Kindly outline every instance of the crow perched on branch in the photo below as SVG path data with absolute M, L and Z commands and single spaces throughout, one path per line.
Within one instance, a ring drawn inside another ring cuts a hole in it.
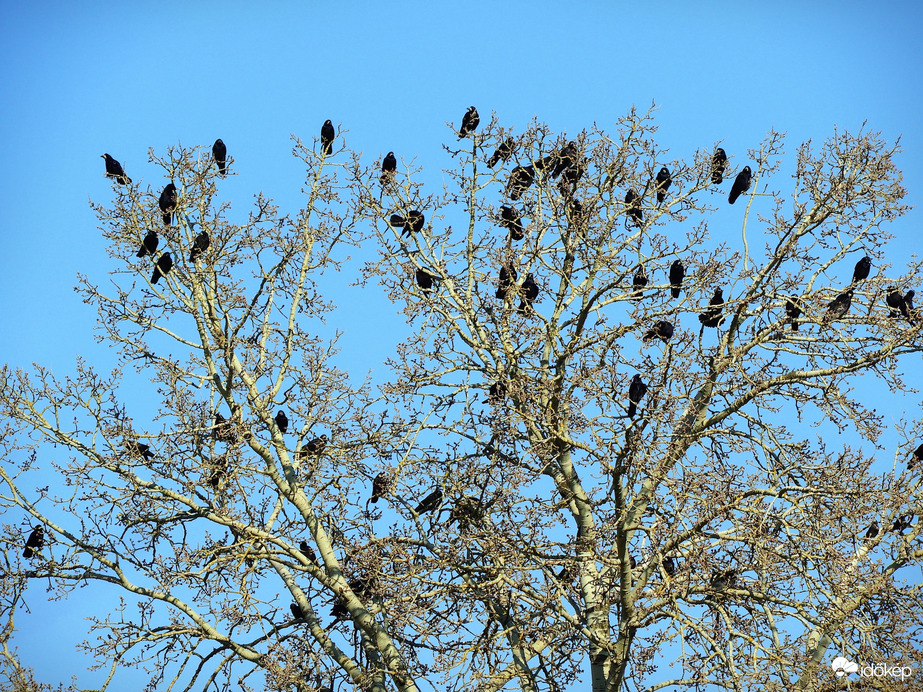
M 443 498 L 443 491 L 440 489 L 436 489 L 421 500 L 414 512 L 419 515 L 435 510 L 441 505 Z
M 509 230 L 512 241 L 518 241 L 524 238 L 523 226 L 519 212 L 513 207 L 505 205 L 500 207 L 500 224 Z
M 512 137 L 508 137 L 503 143 L 501 143 L 488 160 L 487 164 L 491 169 L 500 161 L 507 161 L 512 154 L 516 143 Z
M 380 472 L 373 480 L 370 502 L 374 504 L 388 493 L 390 485 L 390 474 L 386 472 Z
M 658 204 L 659 205 L 665 201 L 667 191 L 672 183 L 670 171 L 664 165 L 657 174 L 655 180 L 655 186 Z
M 190 263 L 192 263 L 210 247 L 210 238 L 208 233 L 204 230 L 195 237 L 192 248 L 191 247 L 189 258 Z
M 23 557 L 29 559 L 35 556 L 37 552 L 44 546 L 44 527 L 40 525 L 33 529 L 27 538 L 23 552 Z
M 152 275 L 151 282 L 152 284 L 156 284 L 162 276 L 166 276 L 172 269 L 174 264 L 171 254 L 165 251 L 157 261 Z
M 331 120 L 327 119 L 324 123 L 321 129 L 321 142 L 323 149 L 324 156 L 330 156 L 333 152 L 333 148 L 332 143 L 336 136 L 334 127 Z
M 635 374 L 633 377 L 629 386 L 628 398 L 629 398 L 628 415 L 631 419 L 636 413 L 636 406 L 647 392 L 648 387 L 641 379 L 640 374 Z
M 786 315 L 790 322 L 792 331 L 799 331 L 799 325 L 798 318 L 804 313 L 797 298 L 790 298 L 786 300 L 785 311 Z
M 304 449 L 308 454 L 320 456 L 326 448 L 328 441 L 328 436 L 324 434 L 319 437 L 315 437 L 306 444 Z
M 397 162 L 393 151 L 389 151 L 387 155 L 383 158 L 381 168 L 380 182 L 384 185 L 393 181 L 396 175 Z
M 474 106 L 470 106 L 467 110 L 462 119 L 461 127 L 459 131 L 459 139 L 462 139 L 472 132 L 477 129 L 480 119 L 477 111 Z
M 283 410 L 279 410 L 275 416 L 274 420 L 280 431 L 283 435 L 287 433 L 289 422 L 287 416 Z
M 130 455 L 134 455 L 142 457 L 145 459 L 151 459 L 155 458 L 155 454 L 150 451 L 150 446 L 133 440 L 125 442 L 125 446 Z
M 645 333 L 642 338 L 643 341 L 647 341 L 651 339 L 658 338 L 665 342 L 672 338 L 674 331 L 674 326 L 669 322 L 662 320 L 655 323 L 654 326 Z
M 856 263 L 853 274 L 852 283 L 856 283 L 864 280 L 869 277 L 871 266 L 871 257 L 865 256 Z
M 159 207 L 162 213 L 162 218 L 164 225 L 169 226 L 172 224 L 173 213 L 176 208 L 178 199 L 175 185 L 171 182 L 165 186 L 159 198 Z
M 699 321 L 706 327 L 718 327 L 723 321 L 722 312 L 722 308 L 724 304 L 723 292 L 723 288 L 716 288 L 709 304 L 709 308 L 703 313 L 699 315 Z
M 226 176 L 227 168 L 227 149 L 225 144 L 219 137 L 215 142 L 212 148 L 213 157 L 218 167 L 218 172 L 222 177 Z
M 100 156 L 105 159 L 106 176 L 115 179 L 119 184 L 130 185 L 132 181 L 125 173 L 120 163 L 107 153 Z
M 729 203 L 733 205 L 742 193 L 746 192 L 750 187 L 752 175 L 751 170 L 749 166 L 745 166 L 743 170 L 738 174 L 732 186 L 728 199 Z
M 638 226 L 641 226 L 643 222 L 643 212 L 640 205 L 640 198 L 633 189 L 629 189 L 626 194 L 624 199 L 627 213 L 629 214 Z
M 723 181 L 723 177 L 727 161 L 727 157 L 725 151 L 720 147 L 715 150 L 712 160 L 712 171 L 711 175 L 713 184 L 721 184 Z
M 506 301 L 508 299 L 510 290 L 513 286 L 518 278 L 518 274 L 515 268 L 511 265 L 503 265 L 500 267 L 498 287 L 495 294 L 496 298 Z
M 522 194 L 533 184 L 535 176 L 535 170 L 533 166 L 524 167 L 520 166 L 516 166 L 510 173 L 506 187 L 506 194 L 514 201 L 519 200 Z
M 527 307 L 531 307 L 532 302 L 538 297 L 539 289 L 535 281 L 532 273 L 529 273 L 520 288 L 521 302 L 518 309 L 519 313 L 525 313 Z
M 415 279 L 416 283 L 424 293 L 430 293 L 433 287 L 434 281 L 439 281 L 439 277 L 422 268 L 418 268 L 415 273 Z
M 136 255 L 139 259 L 149 253 L 153 256 L 159 244 L 159 238 L 157 232 L 152 230 L 146 234 Z
M 669 271 L 669 279 L 671 287 L 671 296 L 677 299 L 680 295 L 682 283 L 685 276 L 685 268 L 681 260 L 677 259 L 672 264 Z
M 850 310 L 853 292 L 849 290 L 840 294 L 832 301 L 829 304 L 823 320 L 825 324 L 835 319 L 842 319 Z

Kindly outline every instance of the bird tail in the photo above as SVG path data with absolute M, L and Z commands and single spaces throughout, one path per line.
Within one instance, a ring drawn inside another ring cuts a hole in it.
M 671 290 L 671 296 L 674 298 L 678 298 L 680 295 L 681 289 L 678 287 L 672 287 Z
M 799 331 L 799 323 L 795 320 L 797 319 L 793 319 L 791 325 L 791 330 L 794 331 Z
M 151 283 L 156 285 L 159 279 L 162 275 L 158 268 L 156 266 L 155 268 L 152 277 Z
M 140 248 L 136 255 L 136 257 L 141 258 L 145 256 L 147 252 L 147 250 L 146 246 L 142 243 Z
M 636 405 L 634 402 L 630 402 L 629 404 L 627 413 L 630 418 L 633 418 L 636 413 Z
M 199 255 L 198 250 L 199 249 L 195 247 L 194 246 L 190 252 L 189 259 L 189 263 L 193 263 L 198 256 Z
M 163 221 L 164 225 L 169 226 L 172 224 L 172 212 L 165 212 L 162 216 Z

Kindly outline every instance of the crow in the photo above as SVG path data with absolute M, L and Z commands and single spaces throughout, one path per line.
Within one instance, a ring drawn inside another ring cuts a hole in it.
M 511 265 L 503 265 L 500 267 L 498 287 L 496 293 L 496 298 L 503 300 L 507 300 L 511 288 L 518 278 L 518 274 L 515 268 Z
M 566 209 L 569 221 L 572 227 L 581 227 L 587 224 L 588 218 L 588 212 L 584 207 L 582 201 L 579 199 L 572 199 Z
M 892 532 L 896 532 L 903 536 L 904 532 L 913 526 L 914 514 L 908 514 L 906 515 L 901 515 L 895 519 L 890 530 Z
M 721 571 L 713 572 L 710 581 L 710 586 L 717 592 L 723 592 L 728 588 L 734 586 L 737 576 L 737 570 L 733 569 L 727 569 Z
M 318 561 L 316 553 L 313 549 L 307 542 L 302 540 L 299 544 L 299 548 L 300 552 L 313 562 L 318 563 Z
M 723 181 L 723 177 L 727 161 L 727 157 L 725 151 L 720 147 L 715 150 L 712 160 L 712 171 L 711 175 L 713 184 L 721 184 Z
M 578 154 L 576 142 L 571 141 L 556 155 L 553 167 L 551 173 L 551 177 L 556 179 L 565 171 L 574 165 Z
M 227 168 L 227 149 L 225 144 L 219 137 L 215 142 L 212 148 L 213 157 L 218 167 L 218 172 L 222 177 L 226 176 Z
M 785 307 L 785 312 L 790 321 L 792 331 L 799 331 L 799 325 L 798 318 L 804 313 L 797 298 L 792 297 L 787 299 Z
M 668 556 L 663 559 L 662 564 L 664 570 L 668 576 L 672 577 L 675 575 L 677 567 L 674 558 L 670 556 Z
M 507 395 L 507 389 L 505 383 L 498 381 L 490 385 L 488 392 L 488 403 L 497 403 L 503 400 Z
M 417 210 L 411 210 L 408 215 L 403 225 L 404 229 L 402 236 L 411 235 L 422 230 L 425 223 L 425 217 L 423 213 Z
M 439 277 L 422 268 L 416 270 L 415 275 L 416 284 L 419 286 L 424 293 L 428 293 L 432 291 L 434 281 L 438 281 Z
M 512 137 L 508 137 L 505 141 L 501 143 L 488 160 L 487 164 L 491 169 L 500 161 L 507 161 L 512 154 L 516 143 Z
M 666 197 L 666 193 L 671 184 L 671 175 L 669 169 L 664 165 L 657 174 L 655 180 L 655 186 L 657 197 L 658 205 L 663 203 Z
M 307 453 L 314 455 L 321 455 L 324 451 L 328 442 L 328 436 L 324 434 L 319 437 L 314 438 L 307 443 L 304 448 Z
M 745 166 L 743 170 L 738 174 L 732 186 L 728 199 L 729 203 L 733 205 L 741 194 L 750 188 L 752 174 L 749 166 Z
M 682 283 L 685 276 L 685 268 L 681 260 L 677 259 L 672 264 L 669 271 L 669 279 L 671 287 L 671 296 L 677 299 L 680 295 Z
M 874 521 L 868 528 L 865 534 L 865 539 L 870 540 L 874 539 L 879 535 L 880 531 L 879 526 L 877 521 Z
M 169 226 L 172 224 L 173 213 L 177 205 L 177 191 L 175 186 L 171 181 L 163 190 L 159 198 L 159 207 L 162 213 L 162 218 L 164 225 Z
M 835 319 L 842 319 L 850 310 L 852 298 L 852 290 L 840 294 L 832 301 L 829 304 L 823 320 L 825 324 Z
M 374 579 L 369 577 L 357 578 L 349 580 L 348 584 L 350 589 L 355 593 L 358 598 L 363 599 L 367 598 L 371 589 L 374 584 Z M 334 603 L 331 615 L 337 620 L 350 616 L 347 608 L 339 600 Z
M 145 459 L 151 459 L 155 458 L 155 454 L 150 451 L 150 446 L 146 444 L 135 441 L 127 441 L 125 444 L 126 449 L 130 455 L 134 455 L 142 457 Z
M 334 127 L 330 119 L 327 119 L 324 123 L 321 129 L 321 142 L 323 149 L 324 156 L 330 156 L 333 152 L 333 148 L 332 143 L 336 136 Z
M 856 263 L 853 274 L 852 283 L 856 283 L 863 280 L 867 279 L 870 273 L 871 265 L 871 257 L 865 256 Z
M 518 241 L 524 238 L 523 226 L 519 212 L 514 208 L 506 205 L 500 206 L 500 225 L 508 228 L 512 241 Z
M 423 514 L 437 509 L 441 505 L 443 498 L 443 493 L 441 489 L 436 489 L 420 501 L 414 512 L 418 515 Z
M 125 174 L 121 164 L 107 153 L 100 156 L 105 159 L 106 177 L 113 178 L 120 184 L 128 185 L 133 181 Z
M 147 233 L 136 255 L 139 259 L 149 253 L 153 255 L 157 248 L 159 243 L 159 238 L 157 232 L 152 230 Z
M 904 295 L 901 302 L 900 312 L 913 326 L 914 322 L 914 310 L 913 301 L 915 294 L 915 290 L 908 290 Z
M 535 170 L 533 166 L 524 167 L 520 166 L 516 166 L 510 173 L 506 187 L 506 194 L 514 201 L 519 200 L 522 194 L 533 184 L 535 176 Z
M 518 311 L 521 313 L 525 313 L 527 306 L 531 307 L 532 302 L 538 297 L 539 289 L 535 281 L 532 273 L 529 273 L 520 288 L 521 302 Z
M 633 418 L 636 413 L 636 406 L 647 392 L 648 387 L 641 379 L 640 374 L 635 374 L 630 382 L 628 396 L 629 400 L 628 413 L 629 418 Z
M 563 175 L 557 186 L 563 195 L 570 196 L 576 188 L 576 184 L 586 171 L 586 161 L 565 168 Z
M 210 238 L 208 233 L 203 229 L 196 237 L 190 252 L 189 259 L 190 263 L 194 262 L 201 254 L 208 250 L 210 246 Z
M 475 106 L 470 106 L 467 110 L 462 119 L 461 127 L 459 131 L 459 139 L 466 137 L 468 133 L 473 132 L 476 130 L 479 124 L 479 116 Z
M 393 151 L 389 151 L 387 155 L 382 159 L 380 182 L 384 185 L 393 181 L 396 175 L 396 169 L 397 165 L 396 158 Z
M 914 451 L 912 455 L 911 459 L 908 463 L 908 470 L 912 469 L 915 465 L 919 463 L 923 463 L 923 444 L 920 444 Z
M 643 296 L 643 288 L 650 282 L 644 271 L 643 267 L 640 264 L 634 275 L 632 280 L 633 292 L 633 300 L 640 300 Z
M 724 304 L 723 289 L 716 288 L 709 304 L 709 308 L 703 313 L 699 315 L 699 320 L 704 327 L 718 327 L 723 321 L 722 312 L 722 308 Z
M 157 261 L 152 275 L 151 282 L 152 284 L 156 284 L 159 280 L 161 276 L 164 276 L 172 270 L 173 266 L 173 260 L 169 252 L 164 252 Z
M 386 472 L 381 472 L 373 478 L 372 493 L 370 502 L 374 504 L 381 498 L 385 496 L 388 492 L 390 484 L 390 475 Z
M 275 416 L 274 420 L 280 431 L 283 435 L 287 433 L 289 422 L 287 416 L 283 410 L 279 410 Z
M 631 216 L 637 225 L 641 226 L 643 222 L 643 213 L 640 204 L 640 199 L 634 189 L 629 189 L 626 194 L 624 199 L 627 213 Z
M 886 297 L 886 303 L 890 309 L 888 315 L 892 318 L 900 317 L 903 309 L 903 295 L 895 287 L 891 286 Z
M 33 529 L 27 538 L 23 552 L 23 557 L 29 559 L 36 555 L 36 551 L 39 551 L 44 546 L 44 527 L 41 524 Z
M 651 339 L 658 338 L 665 342 L 672 338 L 674 331 L 674 326 L 669 322 L 662 320 L 655 323 L 654 326 L 645 333 L 642 338 L 643 341 L 647 341 Z
M 227 472 L 227 468 L 228 462 L 226 453 L 216 458 L 212 459 L 211 464 L 215 470 L 213 474 L 209 480 L 209 484 L 213 487 L 218 487 Z
M 294 602 L 290 604 L 290 609 L 293 616 L 296 620 L 306 620 L 305 614 L 299 604 Z

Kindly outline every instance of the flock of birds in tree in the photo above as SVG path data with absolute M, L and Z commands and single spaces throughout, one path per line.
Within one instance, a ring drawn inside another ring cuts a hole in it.
M 559 182 L 559 187 L 569 198 L 571 219 L 585 218 L 586 210 L 571 194 L 587 168 L 575 141 L 527 166 L 517 165 L 510 171 L 504 191 L 513 203 L 535 183 L 537 172 Z M 532 272 L 519 285 L 516 268 L 509 263 L 501 265 L 495 297 L 505 303 L 519 295 L 518 313 L 525 315 L 539 296 L 539 287 Z M 855 285 L 869 277 L 872 259 L 867 256 L 856 262 L 851 285 L 828 304 L 822 323 L 843 318 L 850 310 Z M 903 293 L 891 287 L 886 297 L 890 317 L 914 321 L 913 290 Z M 718 287 L 698 319 L 704 327 L 716 328 L 724 321 L 723 310 L 725 302 L 722 288 Z M 450 520 L 465 524 L 482 519 L 485 508 L 474 498 L 462 498 L 451 511 Z M 521 215 L 514 205 L 501 205 L 498 224 L 508 230 L 512 242 L 521 241 L 525 236 Z M 402 238 L 423 231 L 426 217 L 416 208 L 403 215 L 391 214 L 389 225 L 403 229 Z M 161 192 L 158 203 L 164 227 L 171 227 L 178 204 L 178 190 L 172 181 Z M 236 422 L 216 413 L 212 433 L 216 440 L 236 445 L 238 438 Z M 627 416 L 633 418 L 648 388 L 638 373 L 629 382 Z M 327 434 L 309 439 L 296 454 L 296 459 L 306 460 L 323 455 L 329 442 Z M 746 165 L 732 183 L 727 202 L 732 205 L 751 187 L 752 170 Z M 638 226 L 643 225 L 642 199 L 634 189 L 627 190 L 624 199 L 626 215 Z M 45 542 L 45 526 L 34 526 L 25 543 L 23 557 L 30 559 L 38 556 Z M 653 186 L 658 206 L 665 202 L 672 182 L 670 170 L 664 165 L 655 176 Z M 486 161 L 490 169 L 510 159 L 516 150 L 516 141 L 508 136 Z M 686 272 L 681 259 L 674 260 L 668 272 L 672 299 L 679 298 Z M 717 147 L 711 161 L 711 182 L 717 186 L 723 182 L 728 159 L 725 150 Z M 674 336 L 674 324 L 661 319 L 643 334 L 642 341 L 657 339 L 666 342 Z M 441 508 L 445 496 L 439 487 L 424 497 L 414 510 L 418 516 Z M 108 154 L 104 154 L 106 175 L 120 185 L 132 184 L 120 163 Z M 380 183 L 384 186 L 394 183 L 397 173 L 397 160 L 392 150 L 381 161 Z M 392 476 L 383 471 L 373 478 L 370 504 L 388 495 Z M 473 105 L 464 114 L 457 136 L 460 140 L 475 132 L 481 119 Z M 172 270 L 174 262 L 170 252 L 163 252 L 156 260 L 150 284 L 155 284 Z M 188 255 L 192 265 L 210 248 L 210 237 L 204 229 L 196 236 Z M 336 130 L 328 118 L 320 130 L 322 156 L 332 156 Z M 415 282 L 426 295 L 442 277 L 425 268 L 416 269 Z M 786 300 L 785 313 L 793 331 L 798 331 L 803 309 L 797 297 Z M 712 574 L 710 585 L 719 592 L 733 585 L 738 570 L 731 569 Z M 228 169 L 227 147 L 219 138 L 211 149 L 220 176 L 225 177 Z M 156 231 L 151 230 L 145 235 L 136 257 L 155 256 L 160 242 Z M 133 440 L 124 443 L 128 454 L 146 460 L 157 458 L 149 445 Z M 217 488 L 227 475 L 227 454 L 211 462 L 215 470 L 208 482 Z M 372 577 L 349 580 L 350 589 L 361 598 L 375 585 Z M 632 279 L 633 299 L 640 299 L 649 279 L 640 267 Z M 497 403 L 507 396 L 506 384 L 496 381 L 488 390 L 488 402 Z M 912 524 L 913 514 L 897 518 L 891 530 L 903 534 Z M 281 409 L 273 419 L 281 435 L 288 434 L 289 418 Z M 913 451 L 907 470 L 923 462 L 923 443 Z M 318 564 L 316 553 L 307 542 L 301 541 L 298 548 L 309 559 Z M 661 563 L 671 577 L 677 568 L 673 557 L 667 556 Z M 338 600 L 331 614 L 339 620 L 349 614 Z M 293 617 L 303 621 L 306 616 L 297 602 L 290 605 Z M 874 539 L 880 531 L 877 521 L 866 530 L 865 539 Z

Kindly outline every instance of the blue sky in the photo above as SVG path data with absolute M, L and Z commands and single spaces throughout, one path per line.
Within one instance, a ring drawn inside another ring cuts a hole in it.
M 327 117 L 349 130 L 345 142 L 372 163 L 390 149 L 423 167 L 426 178 L 438 182 L 447 159 L 440 145 L 451 140 L 445 121 L 458 123 L 468 105 L 477 105 L 483 121 L 493 112 L 521 132 L 534 115 L 557 131 L 576 132 L 594 122 L 607 129 L 633 105 L 642 110 L 655 101 L 662 145 L 683 157 L 720 139 L 730 155 L 741 157 L 773 127 L 788 134 L 788 154 L 805 138 L 820 143 L 838 126 L 855 132 L 865 122 L 891 140 L 900 137 L 904 153 L 898 157 L 910 205 L 917 205 L 923 186 L 923 52 L 919 38 L 923 10 L 918 3 L 800 2 L 762 3 L 550 3 L 546 2 L 364 3 L 0 3 L 0 127 L 5 139 L 0 151 L 0 292 L 0 361 L 25 367 L 35 360 L 62 375 L 72 370 L 77 353 L 101 360 L 111 356 L 92 340 L 95 312 L 73 293 L 77 271 L 103 283 L 110 265 L 88 201 L 106 202 L 113 195 L 99 155 L 107 151 L 121 162 L 129 175 L 159 189 L 165 183 L 147 161 L 147 149 L 225 141 L 239 173 L 221 186 L 242 215 L 259 189 L 294 213 L 304 172 L 290 154 L 292 133 L 310 141 Z M 35 615 L 20 615 L 18 641 L 25 663 L 39 667 L 42 681 L 67 680 L 83 663 L 70 646 L 86 629 L 80 618 L 103 595 L 97 588 L 78 591 L 70 603 L 47 605 L 39 588 L 29 592 Z M 363 293 L 346 285 L 357 277 L 357 267 L 350 266 L 331 283 L 330 296 L 343 307 L 336 319 L 345 332 L 342 366 L 361 373 L 376 368 L 405 330 L 404 319 L 372 285 Z M 893 262 L 921 245 L 920 216 L 913 212 L 891 227 L 899 240 Z M 60 617 L 61 634 L 49 642 L 31 623 Z

